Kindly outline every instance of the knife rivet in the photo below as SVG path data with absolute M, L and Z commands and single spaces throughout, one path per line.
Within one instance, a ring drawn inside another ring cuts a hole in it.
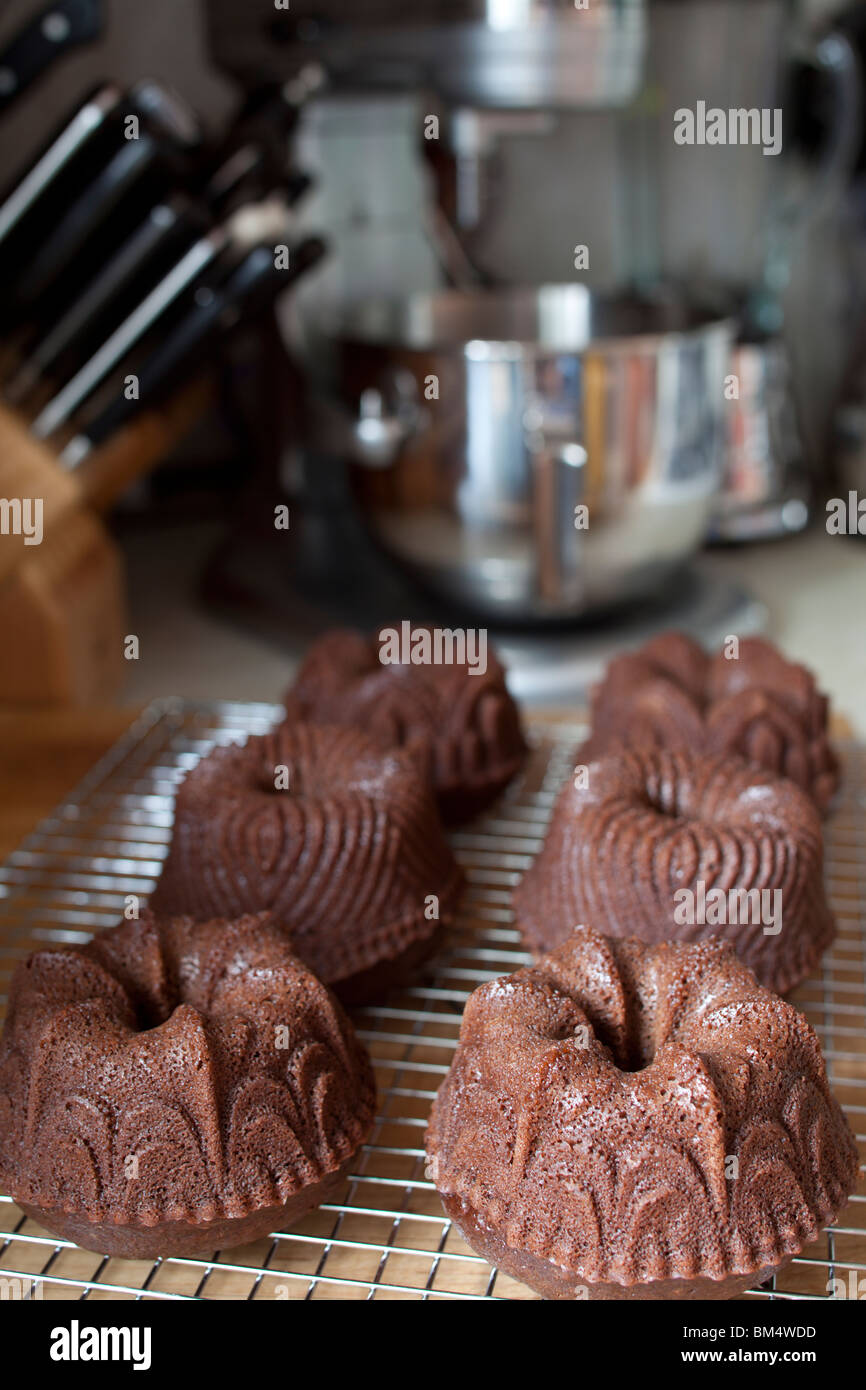
M 52 12 L 45 16 L 41 26 L 43 35 L 51 42 L 59 43 L 64 41 L 69 37 L 71 26 L 67 17 L 60 13 Z

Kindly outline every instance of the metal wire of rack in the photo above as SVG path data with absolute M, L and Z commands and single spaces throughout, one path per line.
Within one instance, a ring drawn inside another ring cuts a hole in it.
M 380 1103 L 375 1129 L 339 1199 L 323 1205 L 291 1231 L 205 1259 L 120 1260 L 86 1252 L 45 1232 L 0 1194 L 0 1288 L 6 1297 L 96 1300 L 284 1299 L 531 1300 L 535 1294 L 490 1267 L 464 1244 L 448 1220 L 424 1171 L 423 1137 L 431 1100 L 450 1062 L 466 997 L 479 983 L 527 962 L 510 913 L 510 890 L 540 846 L 556 794 L 569 769 L 583 726 L 539 719 L 531 725 L 532 754 L 526 770 L 489 814 L 451 836 L 468 881 L 458 920 L 423 977 L 383 1006 L 356 1011 L 355 1022 L 375 1061 Z M 268 729 L 280 711 L 270 705 L 158 703 L 150 707 L 67 800 L 28 838 L 0 870 L 0 998 L 4 1004 L 12 969 L 33 947 L 48 942 L 81 942 L 119 919 L 126 894 L 146 896 L 154 886 L 169 840 L 175 783 L 210 747 Z M 866 1136 L 866 749 L 847 743 L 844 798 L 828 825 L 827 877 L 840 932 L 818 975 L 793 996 L 821 1036 L 832 1082 L 862 1146 Z M 866 1181 L 837 1222 L 774 1280 L 746 1297 L 791 1300 L 866 1295 Z

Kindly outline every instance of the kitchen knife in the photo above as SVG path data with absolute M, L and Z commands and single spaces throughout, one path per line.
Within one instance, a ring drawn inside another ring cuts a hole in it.
M 249 247 L 273 235 L 273 245 L 285 240 L 287 209 L 273 201 L 241 208 L 225 222 L 195 242 L 171 270 L 112 334 L 94 355 L 46 405 L 30 428 L 37 437 L 46 438 L 66 423 L 102 381 L 227 247 Z
M 159 148 L 156 140 L 145 134 L 136 139 L 127 141 L 121 137 L 122 143 L 115 154 L 93 183 L 84 190 L 55 227 L 24 273 L 18 277 L 15 298 L 20 305 L 27 306 L 47 293 L 85 249 L 92 246 L 95 234 L 124 203 L 125 216 L 137 182 L 155 169 L 159 160 Z
M 224 148 L 232 148 L 237 144 L 252 138 L 264 141 L 278 140 L 282 146 L 297 127 L 306 103 L 325 86 L 327 79 L 325 71 L 319 65 L 310 64 L 284 83 L 267 83 L 251 91 L 237 112 L 224 138 Z
M 242 200 L 260 200 L 270 193 L 281 193 L 289 207 L 294 207 L 312 186 L 314 181 L 310 176 L 299 171 L 274 171 L 270 158 L 262 145 L 252 142 L 237 149 L 214 172 L 205 189 L 205 197 L 214 211 L 224 214 L 235 209 Z
M 198 114 L 176 91 L 162 82 L 144 78 L 130 89 L 130 109 L 141 114 L 154 130 L 191 154 L 203 148 L 203 133 Z
M 273 244 L 255 246 L 223 281 L 203 284 L 193 293 L 191 306 L 169 335 L 147 359 L 137 373 L 138 391 L 135 399 L 119 394 L 110 405 L 67 444 L 60 457 L 66 468 L 74 468 L 98 446 L 126 424 L 135 413 L 154 404 L 167 392 L 176 389 L 181 383 L 182 374 L 192 361 L 201 362 L 204 354 L 218 346 L 224 334 L 239 324 L 251 322 L 272 304 L 279 295 L 322 258 L 326 248 L 320 239 L 310 237 L 290 253 L 288 269 L 277 269 Z
M 66 422 L 104 378 L 154 325 L 163 314 L 215 259 L 228 243 L 229 237 L 225 228 L 219 227 L 194 243 L 180 260 L 74 376 L 46 405 L 32 424 L 31 429 L 37 438 L 46 438 Z
M 248 96 L 220 140 L 215 155 L 217 164 L 228 166 L 237 154 L 252 145 L 258 149 L 261 168 L 262 190 L 285 186 L 288 177 L 286 172 L 290 138 L 300 121 L 305 104 L 325 81 L 324 71 L 311 65 L 293 79 L 283 84 L 270 84 L 254 89 Z
M 190 168 L 185 149 L 171 139 L 146 129 L 142 123 L 138 137 L 130 140 L 119 130 L 116 150 L 94 180 L 73 200 L 31 262 L 18 274 L 14 299 L 18 321 L 45 327 L 54 322 L 78 296 L 83 285 L 99 272 L 148 215 L 149 211 L 187 177 Z
M 114 87 L 102 88 L 79 109 L 0 207 L 0 282 L 9 286 L 21 320 L 21 304 L 31 301 L 85 246 L 99 266 L 117 247 L 108 234 L 123 235 L 120 223 L 106 232 L 103 220 L 116 208 L 126 230 L 131 230 L 178 176 L 186 177 L 199 152 L 201 132 L 191 111 L 159 83 L 141 82 L 124 94 Z M 58 295 L 44 309 L 43 318 L 53 318 L 62 310 Z M 128 139 L 130 117 L 138 119 L 138 139 Z M 73 279 L 73 293 L 77 295 L 85 270 L 82 266 Z M 88 242 L 88 233 L 99 227 L 103 244 Z M 7 304 L 5 319 L 16 319 Z
M 203 205 L 181 194 L 151 208 L 142 222 L 60 318 L 52 323 L 44 337 L 29 349 L 27 358 L 3 390 L 11 404 L 20 404 L 47 376 L 68 380 L 172 266 L 182 253 L 207 231 L 209 214 L 225 216 L 253 194 L 263 197 L 262 181 L 266 162 L 261 146 L 251 144 L 241 147 L 218 168 L 205 187 Z M 305 191 L 311 181 L 300 175 L 290 182 L 289 205 Z
M 261 145 L 251 142 L 241 146 L 219 163 L 211 175 L 204 190 L 207 200 L 214 211 L 225 212 L 231 210 L 232 206 L 248 192 L 253 192 L 260 198 L 263 193 L 262 183 L 266 170 L 266 155 Z
M 68 379 L 126 317 L 145 294 L 164 277 L 183 252 L 208 230 L 206 212 L 184 196 L 178 195 L 155 206 L 97 276 L 34 347 L 5 388 L 6 399 L 18 405 L 47 378 Z
M 149 289 L 153 288 L 185 250 L 207 231 L 207 208 L 180 194 L 150 209 L 144 220 L 60 318 L 52 324 L 3 389 L 8 402 L 19 405 L 48 378 L 69 379 L 131 311 Z M 253 144 L 242 147 L 216 171 L 205 190 L 206 202 L 214 213 L 228 213 L 255 188 L 261 198 L 265 162 L 262 148 Z M 288 207 L 293 207 L 314 182 L 306 174 L 294 173 L 284 180 L 281 190 Z
M 44 151 L 0 203 L 0 257 L 6 257 L 8 240 L 22 228 L 24 221 L 52 186 L 63 176 L 73 175 L 84 154 L 97 144 L 97 135 L 105 130 L 108 120 L 118 109 L 122 100 L 122 90 L 113 84 L 105 84 L 94 91 L 77 109 L 49 143 Z
M 61 57 L 75 48 L 91 42 L 100 36 L 103 28 L 103 0 L 56 0 L 22 28 L 0 54 L 0 114 L 7 110 L 19 97 Z

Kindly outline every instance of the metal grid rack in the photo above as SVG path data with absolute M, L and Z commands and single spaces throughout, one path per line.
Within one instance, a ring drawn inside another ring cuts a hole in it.
M 469 880 L 458 922 L 422 979 L 381 1007 L 356 1011 L 355 1020 L 376 1064 L 380 1103 L 376 1126 L 340 1198 L 317 1209 L 296 1229 L 208 1259 L 120 1260 L 86 1252 L 41 1230 L 7 1198 L 0 1195 L 0 1282 L 7 1296 L 100 1300 L 271 1299 L 534 1299 L 531 1291 L 498 1273 L 466 1247 L 450 1224 L 424 1171 L 423 1134 L 432 1097 L 449 1065 L 466 997 L 481 981 L 513 970 L 527 961 L 510 918 L 510 889 L 540 846 L 557 790 L 571 767 L 571 754 L 583 731 L 578 724 L 536 721 L 531 730 L 533 749 L 526 771 L 489 814 L 451 837 Z M 4 1003 L 11 971 L 35 944 L 80 941 L 119 920 L 125 894 L 147 895 L 155 883 L 170 835 L 173 791 L 178 780 L 211 746 L 268 729 L 279 712 L 272 706 L 225 704 L 203 707 L 167 700 L 151 707 L 61 807 L 0 868 L 0 989 Z M 827 875 L 840 932 L 818 975 L 793 996 L 821 1036 L 833 1085 L 862 1144 L 866 1138 L 866 749 L 847 744 L 845 797 L 828 826 Z M 827 1298 L 838 1279 L 846 1297 L 866 1290 L 866 1182 L 835 1226 L 804 1252 L 780 1277 L 746 1297 L 786 1299 Z

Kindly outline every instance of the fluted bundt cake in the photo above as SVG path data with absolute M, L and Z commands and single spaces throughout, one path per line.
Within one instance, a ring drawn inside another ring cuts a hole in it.
M 35 951 L 15 972 L 0 1050 L 0 1185 L 30 1216 L 54 1233 L 105 1254 L 142 1258 L 200 1253 L 248 1242 L 292 1224 L 338 1188 L 373 1123 L 375 1093 L 370 1063 L 335 998 L 294 955 L 285 933 L 263 917 L 231 921 L 158 920 L 146 913 L 98 936 L 86 946 Z
M 374 999 L 403 980 L 435 947 L 438 928 L 452 917 L 461 882 L 461 873 L 443 836 L 432 794 L 410 751 L 383 750 L 360 730 L 286 724 L 268 735 L 252 737 L 243 745 L 217 748 L 199 762 L 178 788 L 171 848 L 150 906 L 162 915 L 189 914 L 200 919 L 268 910 L 290 934 L 299 957 L 346 1001 Z
M 486 670 L 473 673 L 469 661 L 437 662 L 431 645 L 432 664 L 383 664 L 380 658 L 380 638 L 339 630 L 328 633 L 312 646 L 285 701 L 288 718 L 362 727 L 386 746 L 413 745 L 426 755 L 441 815 L 447 824 L 465 821 L 488 806 L 522 767 L 527 750 L 517 706 L 507 689 L 504 670 L 492 652 L 486 652 Z M 427 626 L 413 626 L 410 640 L 429 636 L 432 643 L 438 630 Z
M 728 939 L 764 986 L 785 994 L 812 971 L 836 932 L 824 889 L 822 827 L 813 801 L 791 781 L 730 756 L 699 757 L 650 748 L 620 750 L 589 764 L 584 775 L 567 782 L 560 793 L 543 848 L 515 890 L 514 906 L 519 928 L 534 951 L 547 951 L 563 942 L 577 924 L 600 923 L 608 935 L 657 942 L 668 939 L 695 941 L 714 934 Z
M 828 738 L 828 701 L 805 666 L 788 661 L 773 645 L 759 638 L 739 640 L 737 658 L 728 657 L 723 650 L 712 656 L 683 633 L 665 633 L 634 652 L 613 659 L 591 699 L 591 735 L 576 759 L 585 764 L 620 744 L 664 747 L 706 754 L 732 753 L 786 776 L 808 791 L 823 812 L 839 786 L 839 764 Z
M 436 1097 L 427 1136 L 428 1169 L 450 1217 L 476 1252 L 548 1298 L 728 1298 L 769 1277 L 819 1234 L 845 1204 L 857 1178 L 855 1141 L 828 1084 L 819 1042 L 806 1020 L 791 1006 L 761 987 L 726 942 L 648 946 L 583 929 L 534 967 L 481 986 L 468 1000 L 454 1062 Z

